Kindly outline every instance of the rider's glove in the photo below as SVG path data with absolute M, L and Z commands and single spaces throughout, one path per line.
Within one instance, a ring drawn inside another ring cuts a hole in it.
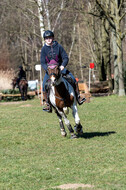
M 64 66 L 61 65 L 60 68 L 61 71 L 64 70 Z

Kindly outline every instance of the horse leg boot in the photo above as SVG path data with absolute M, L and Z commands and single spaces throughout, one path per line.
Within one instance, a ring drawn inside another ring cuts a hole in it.
M 43 93 L 44 97 L 46 104 L 46 105 L 43 109 L 43 111 L 45 111 L 49 113 L 52 113 L 52 108 L 50 104 L 49 103 L 49 98 L 48 93 L 44 92 Z
M 59 121 L 60 125 L 61 135 L 65 137 L 66 137 L 67 134 L 62 120 Z
M 76 124 L 76 127 L 75 125 L 74 129 L 78 135 L 83 135 L 83 129 L 81 124 L 79 123 L 80 124 Z
M 81 99 L 78 85 L 78 82 L 75 82 L 75 92 L 77 101 L 79 105 L 84 104 L 82 103 L 86 101 L 86 99 L 84 98 Z

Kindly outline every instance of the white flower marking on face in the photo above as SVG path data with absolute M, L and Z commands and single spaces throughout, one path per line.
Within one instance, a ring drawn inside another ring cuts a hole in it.
M 51 83 L 53 87 L 55 83 L 55 77 L 53 76 L 51 76 L 50 80 L 51 78 Z

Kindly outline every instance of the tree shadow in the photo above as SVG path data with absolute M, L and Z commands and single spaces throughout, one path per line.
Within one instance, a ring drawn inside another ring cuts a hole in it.
M 111 131 L 107 132 L 91 132 L 85 133 L 82 135 L 77 137 L 79 138 L 83 138 L 88 139 L 96 137 L 108 136 L 112 134 L 113 134 L 117 133 L 114 131 Z

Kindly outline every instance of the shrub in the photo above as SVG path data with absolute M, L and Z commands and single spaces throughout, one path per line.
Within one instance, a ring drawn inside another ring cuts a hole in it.
M 12 89 L 12 84 L 11 86 L 12 80 L 14 77 L 14 71 L 12 70 L 5 70 L 7 71 L 0 70 L 0 90 L 11 89 Z

